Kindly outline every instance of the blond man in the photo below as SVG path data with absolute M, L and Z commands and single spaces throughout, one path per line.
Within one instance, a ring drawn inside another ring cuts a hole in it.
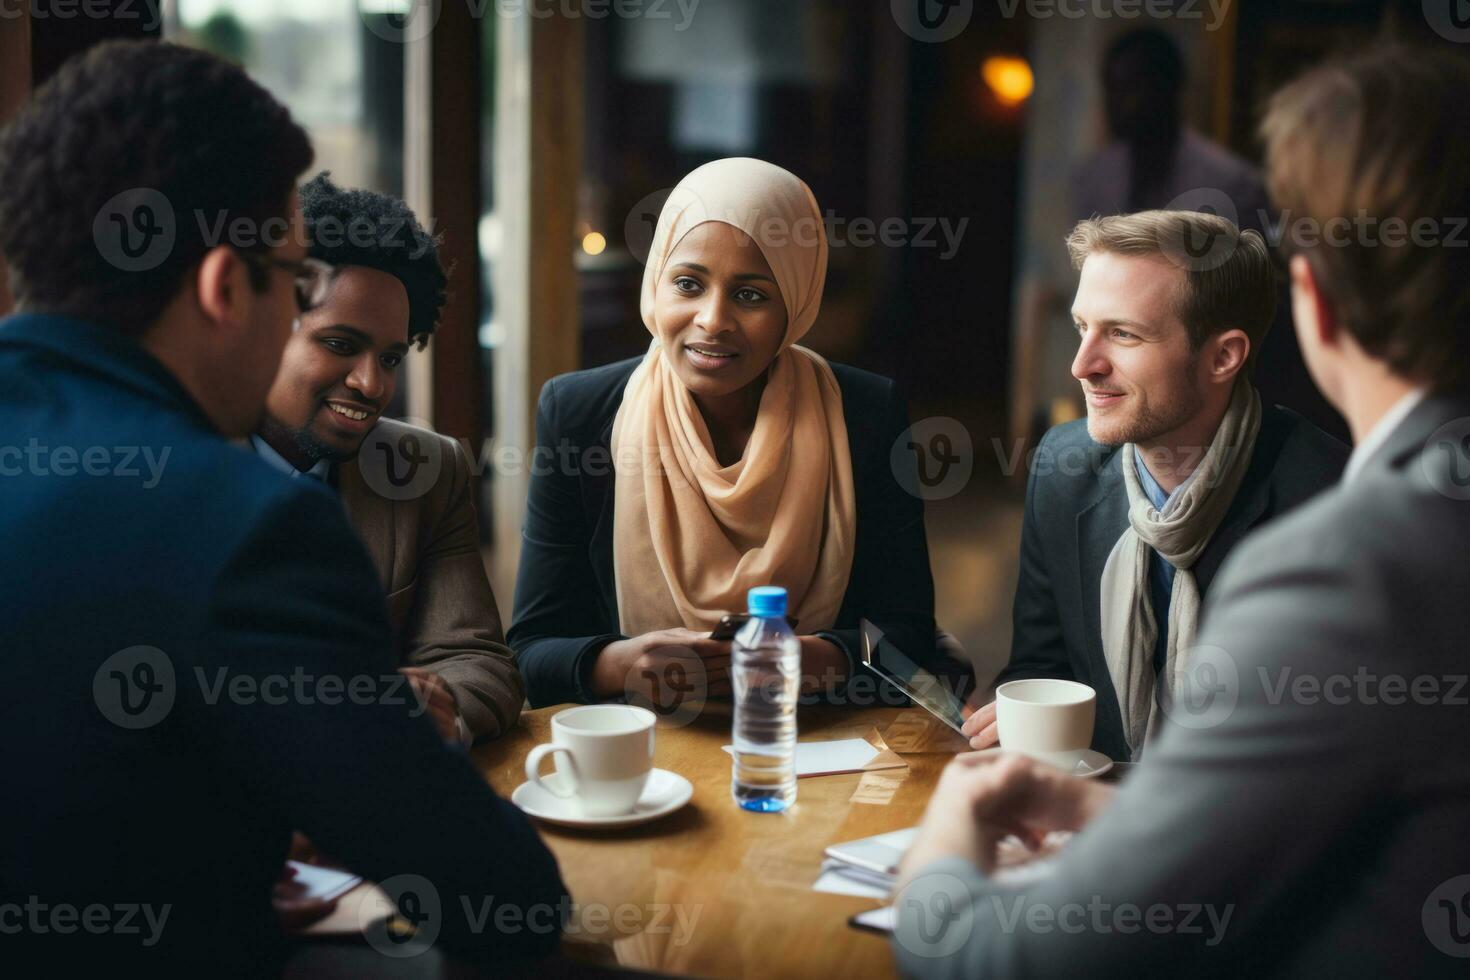
M 996 682 L 1041 677 L 1080 680 L 1098 692 L 1093 748 L 1119 760 L 1137 759 L 1165 718 L 1176 680 L 1187 671 L 1202 602 L 1222 562 L 1248 532 L 1336 482 L 1347 459 L 1348 448 L 1286 408 L 1262 404 L 1248 377 L 1277 305 L 1273 265 L 1262 236 L 1218 216 L 1186 211 L 1148 211 L 1082 221 L 1066 241 L 1081 280 L 1071 310 L 1079 341 L 1071 371 L 1086 398 L 1088 417 L 1050 430 L 1038 448 L 1028 483 L 1010 661 Z M 997 737 L 993 703 L 972 714 L 965 727 L 975 749 L 994 745 Z

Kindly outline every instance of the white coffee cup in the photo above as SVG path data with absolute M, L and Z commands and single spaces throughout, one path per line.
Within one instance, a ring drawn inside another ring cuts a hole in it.
M 1029 754 L 1079 751 L 1089 748 L 1093 736 L 1096 702 L 1095 690 L 1089 686 L 1075 681 L 1055 679 L 1022 679 L 1001 684 L 996 691 L 996 716 L 1000 746 L 1004 749 Z
M 632 813 L 652 769 L 656 716 L 651 711 L 634 705 L 583 705 L 562 711 L 551 717 L 552 742 L 536 746 L 527 757 L 525 767 L 527 778 L 553 795 L 575 801 L 585 816 L 608 816 Z M 556 783 L 543 780 L 538 771 L 545 756 L 556 753 Z

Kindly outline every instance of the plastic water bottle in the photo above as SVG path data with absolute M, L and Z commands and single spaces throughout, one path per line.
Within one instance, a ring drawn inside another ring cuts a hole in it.
M 796 799 L 795 749 L 797 734 L 796 713 L 800 679 L 801 644 L 786 621 L 787 593 L 783 587 L 760 587 L 748 591 L 748 609 L 751 619 L 738 631 L 732 646 L 732 684 L 734 695 L 732 796 L 740 807 L 764 813 L 786 810 Z

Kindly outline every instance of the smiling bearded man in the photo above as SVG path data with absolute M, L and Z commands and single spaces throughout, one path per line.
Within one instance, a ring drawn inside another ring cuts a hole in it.
M 435 242 L 401 201 L 368 191 L 339 189 L 324 173 L 302 187 L 301 202 L 312 257 L 334 268 L 321 304 L 304 314 L 285 350 L 260 429 L 251 441 L 259 455 L 287 473 L 316 478 L 336 489 L 383 582 L 403 670 L 444 738 L 466 742 L 499 734 L 514 725 L 524 700 L 524 684 L 503 635 L 497 606 L 482 564 L 469 463 L 457 443 L 431 431 L 381 417 L 395 395 L 398 370 L 412 343 L 421 348 L 435 328 L 448 283 Z
M 1261 236 L 1214 215 L 1179 211 L 1149 211 L 1080 222 L 1066 242 L 1081 279 L 1072 310 L 1080 344 L 1071 369 L 1087 397 L 1088 417 L 1050 430 L 1038 448 L 1028 484 L 1010 661 L 996 682 L 1045 677 L 1078 680 L 1098 691 L 1093 748 L 1119 760 L 1137 758 L 1160 720 L 1177 678 L 1187 667 L 1202 600 L 1226 555 L 1251 529 L 1309 498 L 1339 478 L 1349 450 L 1284 407 L 1262 406 L 1248 376 L 1275 311 L 1276 290 L 1271 259 Z M 994 704 L 976 710 L 964 727 L 976 749 L 996 743 Z

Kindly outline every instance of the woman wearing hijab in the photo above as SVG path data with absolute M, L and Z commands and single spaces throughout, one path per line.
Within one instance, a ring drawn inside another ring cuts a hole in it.
M 908 655 L 931 668 L 944 659 L 934 649 L 933 589 L 920 499 L 902 489 L 889 455 L 909 421 L 890 380 L 828 361 L 797 344 L 817 320 L 827 269 L 827 243 L 820 210 L 808 186 L 789 172 L 757 159 L 726 159 L 698 168 L 679 183 L 660 215 L 643 281 L 640 313 L 654 341 L 643 357 L 557 377 L 543 388 L 538 409 L 537 444 L 509 642 L 516 652 L 533 706 L 625 696 L 647 678 L 699 677 L 711 695 L 729 694 L 730 643 L 709 637 L 724 614 L 744 612 L 748 588 L 783 585 L 801 638 L 804 687 L 832 691 L 853 674 L 863 649 L 859 621 L 867 617 Z

